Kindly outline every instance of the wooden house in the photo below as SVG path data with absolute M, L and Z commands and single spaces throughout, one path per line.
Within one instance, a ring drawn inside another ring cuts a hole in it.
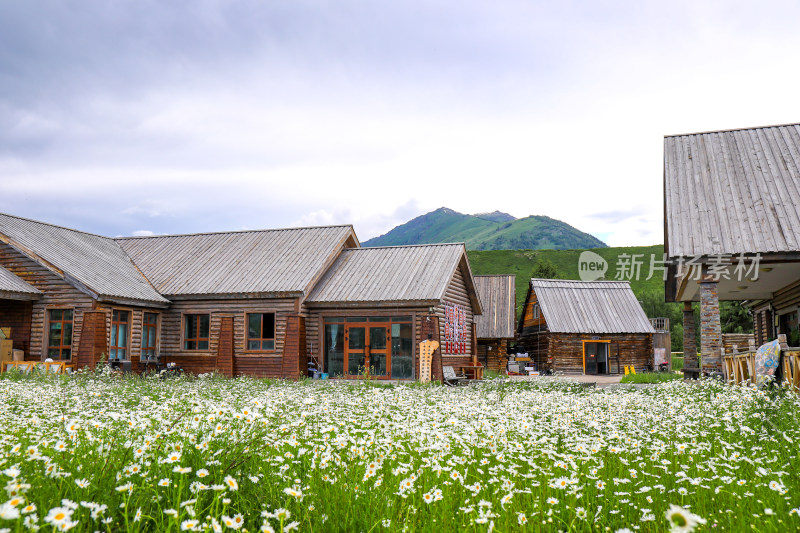
M 476 317 L 477 347 L 477 353 L 478 361 L 488 369 L 497 372 L 505 369 L 508 345 L 515 337 L 516 300 L 515 275 L 486 275 L 474 277 L 477 289 L 483 309 L 483 314 Z
M 800 124 L 783 125 L 667 136 L 664 140 L 664 170 L 665 250 L 669 266 L 665 283 L 667 301 L 684 302 L 684 335 L 685 367 L 698 372 L 717 374 L 721 372 L 721 354 L 723 346 L 719 313 L 719 300 L 742 300 L 752 310 L 756 343 L 761 344 L 783 332 L 791 344 L 800 345 L 798 311 L 800 304 Z M 692 302 L 700 302 L 702 370 L 697 363 Z
M 537 369 L 541 371 L 551 370 L 569 373 L 606 374 L 620 373 L 625 366 L 632 366 L 640 371 L 653 364 L 653 328 L 627 281 L 595 281 L 589 282 L 565 280 L 532 279 L 518 327 L 518 342 L 528 353 Z
M 474 317 L 482 312 L 463 244 L 362 249 L 351 226 L 337 226 L 112 239 L 8 215 L 0 215 L 0 326 L 11 326 L 14 348 L 24 350 L 26 359 L 42 360 L 48 357 L 90 367 L 102 358 L 118 360 L 137 371 L 154 362 L 173 363 L 190 372 L 201 373 L 216 370 L 228 375 L 296 378 L 305 374 L 310 359 L 316 360 L 333 376 L 355 377 L 367 374 L 381 378 L 412 379 L 418 374 L 418 343 L 430 336 L 443 344 L 439 352 L 447 365 L 470 364 L 475 353 Z

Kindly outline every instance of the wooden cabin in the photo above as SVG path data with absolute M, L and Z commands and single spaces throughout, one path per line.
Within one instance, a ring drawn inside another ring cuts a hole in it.
M 0 213 L 0 326 L 10 326 L 15 349 L 23 350 L 27 360 L 53 359 L 91 367 L 102 359 L 121 361 L 135 371 L 157 363 L 173 363 L 196 374 L 217 370 L 225 374 L 296 378 L 305 374 L 310 359 L 318 361 L 332 376 L 355 377 L 368 374 L 377 378 L 412 379 L 418 374 L 418 343 L 430 336 L 441 341 L 440 360 L 455 366 L 470 364 L 475 353 L 474 316 L 482 312 L 463 244 L 362 249 L 351 226 L 338 226 L 112 239 Z M 333 344 L 325 340 L 330 332 Z
M 620 374 L 626 366 L 632 366 L 639 372 L 653 364 L 653 328 L 627 281 L 580 281 L 539 279 L 533 278 L 530 284 L 518 329 L 518 342 L 528 354 L 537 370 L 590 374 Z
M 664 142 L 664 170 L 665 250 L 669 265 L 665 284 L 667 301 L 684 302 L 684 335 L 685 367 L 695 373 L 720 374 L 723 343 L 719 313 L 719 300 L 742 300 L 752 310 L 756 345 L 785 333 L 790 345 L 800 345 L 798 310 L 800 306 L 800 124 L 783 125 L 666 136 Z M 700 302 L 702 370 L 697 363 L 692 302 Z
M 483 314 L 476 317 L 477 345 L 477 355 L 478 359 L 484 367 L 495 372 L 500 372 L 506 368 L 508 343 L 514 339 L 515 333 L 516 311 L 515 275 L 486 275 L 484 276 L 474 276 L 476 287 L 483 309 Z

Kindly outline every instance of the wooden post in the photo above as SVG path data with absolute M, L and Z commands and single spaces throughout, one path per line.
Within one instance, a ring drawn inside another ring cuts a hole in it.
M 281 378 L 298 379 L 302 373 L 306 371 L 307 360 L 305 326 L 305 317 L 298 315 L 292 315 L 287 317 L 287 321 L 284 344 L 284 349 L 281 364 Z
M 696 379 L 699 374 L 699 364 L 697 356 L 696 344 L 695 323 L 692 302 L 684 302 L 683 317 L 683 323 L 684 333 L 683 337 L 684 365 L 684 379 Z
M 221 373 L 227 377 L 233 377 L 234 373 L 234 344 L 233 317 L 227 316 L 221 317 L 218 346 L 216 361 L 216 367 Z
M 76 370 L 82 368 L 87 367 L 93 370 L 104 354 L 108 353 L 108 345 L 106 323 L 106 315 L 105 311 L 97 310 L 88 310 L 83 312 L 81 335 L 77 353 L 73 358 L 76 364 Z

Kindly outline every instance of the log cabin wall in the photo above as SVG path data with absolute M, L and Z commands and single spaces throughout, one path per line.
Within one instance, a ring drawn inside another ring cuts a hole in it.
M 296 298 L 275 298 L 273 299 L 209 299 L 175 300 L 169 309 L 161 312 L 160 337 L 159 351 L 162 361 L 175 363 L 185 370 L 194 373 L 213 372 L 216 368 L 222 317 L 233 317 L 233 351 L 234 355 L 233 374 L 275 378 L 281 377 L 288 317 L 296 315 Z M 246 349 L 246 313 L 275 313 L 275 350 L 267 352 L 254 352 Z M 210 314 L 209 348 L 205 350 L 185 350 L 183 346 L 183 319 L 185 314 Z
M 633 365 L 639 372 L 644 371 L 646 366 L 653 364 L 653 347 L 652 334 L 583 334 L 547 333 L 547 358 L 544 364 L 544 369 L 570 373 L 584 373 L 583 350 L 584 341 L 591 342 L 610 341 L 609 354 L 609 367 L 611 372 L 617 372 L 617 349 L 619 353 L 619 372 L 626 365 Z
M 529 287 L 529 291 L 524 306 L 519 329 L 519 345 L 528 354 L 537 369 L 543 369 L 547 367 L 547 361 L 550 351 L 547 324 L 543 314 L 538 306 L 538 300 L 535 291 Z
M 507 357 L 508 339 L 483 339 L 479 338 L 477 341 L 478 359 L 487 369 L 496 372 L 500 372 L 505 369 L 505 365 L 507 361 Z
M 439 321 L 439 333 L 443 366 L 458 366 L 471 364 L 473 353 L 473 329 L 474 319 L 472 305 L 464 278 L 464 273 L 460 265 L 455 271 L 448 285 L 443 299 L 435 308 L 435 314 Z M 445 306 L 449 303 L 459 304 L 466 312 L 466 324 L 465 353 L 459 354 L 448 353 L 444 346 L 446 321 L 445 316 Z
M 80 343 L 84 311 L 93 309 L 95 302 L 93 298 L 79 290 L 51 271 L 4 243 L 0 243 L 0 265 L 44 293 L 39 299 L 32 302 L 28 344 L 25 354 L 25 360 L 41 361 L 47 358 L 47 338 L 48 320 L 47 311 L 51 309 L 73 309 L 73 328 L 72 347 L 73 357 Z
M 18 350 L 23 350 L 26 354 L 30 353 L 31 322 L 32 318 L 32 301 L 24 301 L 0 299 L 0 326 L 10 328 L 10 338 L 13 342 L 13 349 Z

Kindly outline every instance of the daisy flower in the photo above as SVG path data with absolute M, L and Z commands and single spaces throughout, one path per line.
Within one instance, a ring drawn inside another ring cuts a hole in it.
M 239 487 L 237 482 L 236 479 L 229 475 L 225 477 L 224 482 L 227 487 L 231 490 L 234 491 L 238 490 Z
M 699 524 L 705 524 L 706 520 L 677 505 L 671 504 L 665 515 L 670 525 L 672 533 L 690 533 Z

